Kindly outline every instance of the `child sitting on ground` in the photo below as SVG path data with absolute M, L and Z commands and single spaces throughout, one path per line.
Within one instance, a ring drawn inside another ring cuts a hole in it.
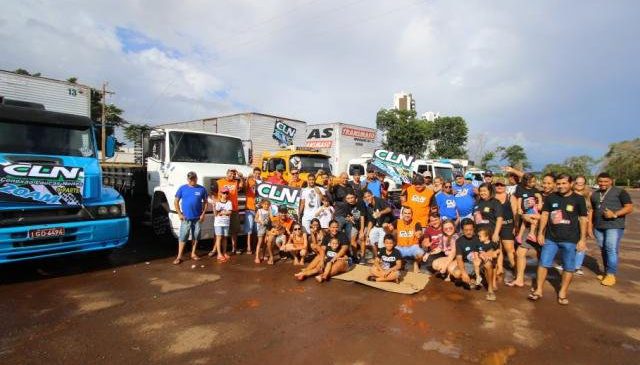
M 495 275 L 495 269 L 498 258 L 501 253 L 499 244 L 491 241 L 491 231 L 487 228 L 480 228 L 478 231 L 478 238 L 481 243 L 479 247 L 479 257 L 482 264 L 487 282 L 488 293 L 487 294 L 487 300 L 495 300 L 495 296 L 494 291 L 497 286 L 497 275 Z M 476 284 L 481 286 L 481 277 L 479 274 L 476 278 Z
M 298 223 L 294 223 L 292 227 L 288 242 L 284 247 L 284 251 L 293 255 L 294 259 L 293 266 L 300 266 L 304 265 L 304 259 L 307 253 L 307 248 L 308 244 L 307 239 L 307 234 L 302 230 L 302 226 Z
M 378 250 L 378 256 L 375 260 L 370 272 L 371 274 L 367 279 L 368 281 L 387 282 L 392 281 L 398 283 L 400 275 L 399 271 L 402 267 L 402 256 L 399 250 L 395 248 L 396 244 L 393 234 L 387 234 L 384 238 L 384 249 Z
M 310 264 L 299 272 L 293 275 L 296 279 L 301 281 L 310 276 L 315 275 L 316 280 L 320 283 L 327 280 L 331 277 L 341 273 L 346 272 L 349 267 L 348 259 L 346 256 L 348 249 L 348 245 L 342 245 L 338 239 L 339 238 L 334 238 L 329 241 L 329 244 L 325 246 L 321 246 L 321 254 L 316 256 Z

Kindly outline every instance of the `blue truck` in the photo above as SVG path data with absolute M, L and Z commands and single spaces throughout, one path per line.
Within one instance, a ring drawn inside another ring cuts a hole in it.
M 123 198 L 117 191 L 102 184 L 102 175 L 94 132 L 94 122 L 87 116 L 46 110 L 43 104 L 8 99 L 0 95 L 0 264 L 85 252 L 112 250 L 125 244 L 128 239 L 130 225 Z M 105 156 L 114 156 L 115 140 L 109 136 L 106 140 Z

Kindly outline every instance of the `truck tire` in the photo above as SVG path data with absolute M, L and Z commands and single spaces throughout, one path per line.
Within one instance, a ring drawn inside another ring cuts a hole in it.
M 151 206 L 151 219 L 152 227 L 154 234 L 159 238 L 163 239 L 167 239 L 171 234 L 171 227 L 169 217 L 169 206 L 167 200 L 163 194 L 155 194 Z

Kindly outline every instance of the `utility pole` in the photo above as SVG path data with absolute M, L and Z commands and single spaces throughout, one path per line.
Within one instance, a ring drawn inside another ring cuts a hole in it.
M 108 82 L 103 82 L 102 87 L 102 92 L 101 97 L 102 95 L 101 101 L 102 99 L 101 105 L 102 109 L 101 116 L 101 147 L 102 155 L 101 161 L 104 162 L 106 158 L 106 97 L 107 93 L 110 94 L 114 94 L 114 92 L 108 91 L 106 89 Z

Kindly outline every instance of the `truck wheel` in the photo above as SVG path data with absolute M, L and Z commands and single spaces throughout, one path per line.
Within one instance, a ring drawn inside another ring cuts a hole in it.
M 165 238 L 171 233 L 169 216 L 168 205 L 166 200 L 163 196 L 153 200 L 151 216 L 152 227 L 153 231 L 156 236 L 161 238 Z

